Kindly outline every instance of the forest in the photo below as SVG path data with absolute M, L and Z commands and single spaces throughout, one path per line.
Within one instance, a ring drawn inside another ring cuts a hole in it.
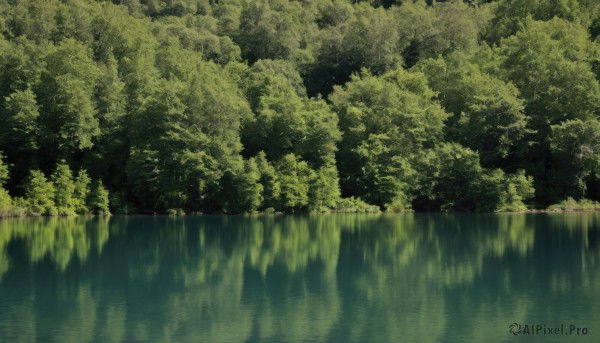
M 112 0 L 0 0 L 0 216 L 27 215 L 67 215 L 90 213 L 216 213 L 364 211 L 446 211 L 487 212 L 541 209 L 564 201 L 592 203 L 600 199 L 600 2 L 596 0 L 468 0 L 461 1 L 409 0 Z

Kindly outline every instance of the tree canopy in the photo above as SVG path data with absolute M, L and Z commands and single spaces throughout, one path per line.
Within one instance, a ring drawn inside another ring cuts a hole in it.
M 588 0 L 388 1 L 318 0 L 314 1 L 80 0 L 0 1 L 0 215 L 15 213 L 72 215 L 76 213 L 219 212 L 365 210 L 371 205 L 390 210 L 504 211 L 543 208 L 567 198 L 600 200 L 599 138 L 600 92 L 600 3 Z

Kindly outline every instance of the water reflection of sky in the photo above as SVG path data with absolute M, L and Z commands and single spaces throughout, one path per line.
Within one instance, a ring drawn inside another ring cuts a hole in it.
M 551 336 L 511 337 L 507 327 L 514 322 L 552 325 L 572 323 L 590 328 L 588 336 L 563 336 L 559 341 L 600 342 L 600 284 L 599 213 L 573 214 L 522 214 L 454 215 L 432 214 L 264 216 L 142 217 L 25 219 L 0 221 L 0 341 L 77 342 L 255 342 L 307 341 L 390 342 L 493 342 L 514 340 L 547 341 Z

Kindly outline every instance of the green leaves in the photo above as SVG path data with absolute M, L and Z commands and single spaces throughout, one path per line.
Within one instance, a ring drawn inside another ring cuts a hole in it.
M 480 67 L 469 61 L 468 56 L 462 53 L 455 53 L 444 59 L 440 58 L 426 60 L 416 67 L 426 74 L 431 87 L 439 93 L 437 97 L 447 110 L 454 114 L 446 124 L 446 130 L 448 137 L 461 144 L 479 152 L 485 165 L 500 166 L 503 160 L 515 154 L 525 135 L 532 132 L 527 127 L 528 118 L 524 112 L 525 108 L 524 103 L 519 97 L 519 92 L 513 85 L 482 71 Z
M 514 174 L 506 174 L 501 169 L 486 170 L 479 165 L 479 157 L 477 153 L 456 143 L 445 143 L 424 153 L 422 157 L 415 161 L 416 176 L 418 187 L 415 191 L 417 203 L 429 210 L 458 211 L 478 211 L 482 212 L 505 211 L 520 211 L 528 209 L 524 203 L 534 196 L 533 179 L 520 170 Z
M 29 214 L 38 215 L 55 215 L 59 213 L 55 205 L 54 198 L 56 190 L 52 182 L 48 181 L 43 173 L 39 170 L 31 171 L 29 179 L 25 187 L 25 194 L 27 199 L 28 211 Z
M 54 185 L 55 192 L 54 199 L 54 203 L 58 211 L 59 215 L 75 215 L 75 206 L 73 197 L 75 190 L 75 186 L 71 170 L 63 161 L 57 165 L 51 179 Z
M 186 0 L 113 2 L 36 0 L 6 2 L 0 11 L 0 147 L 11 167 L 11 178 L 2 180 L 7 191 L 3 199 L 31 194 L 33 213 L 65 213 L 108 212 L 106 189 L 112 190 L 113 209 L 158 211 L 251 212 L 259 210 L 294 211 L 325 211 L 333 208 L 372 210 L 363 200 L 389 210 L 441 210 L 492 211 L 526 208 L 535 184 L 535 204 L 542 206 L 565 198 L 591 196 L 586 187 L 599 183 L 596 145 L 600 107 L 598 24 L 599 6 L 593 1 L 400 1 L 208 1 Z M 53 171 L 50 201 L 40 194 L 48 189 L 44 174 L 29 175 L 31 170 Z M 93 185 L 90 176 L 106 183 Z
M 433 98 L 434 93 L 428 88 L 424 74 L 418 73 L 410 73 L 398 68 L 378 78 L 366 73 L 360 77 L 356 76 L 343 88 L 337 88 L 331 96 L 332 106 L 339 116 L 343 136 L 338 157 L 339 166 L 342 176 L 342 194 L 364 197 L 364 199 L 380 206 L 391 204 L 402 207 L 409 207 L 410 197 L 406 184 L 412 175 L 411 166 L 407 161 L 422 149 L 435 144 L 441 139 L 444 119 L 448 116 Z
M 496 212 L 515 211 L 523 211 L 527 210 L 526 202 L 534 196 L 533 179 L 525 175 L 524 171 L 521 170 L 514 174 L 506 174 L 498 169 L 494 169 L 483 174 L 480 179 L 476 181 L 477 193 L 477 210 L 485 212 L 498 211 Z
M 84 214 L 89 212 L 87 205 L 87 199 L 90 193 L 90 189 L 89 187 L 91 180 L 88 175 L 86 170 L 80 170 L 77 176 L 74 180 L 73 199 L 72 199 L 74 210 L 77 214 Z
M 262 192 L 261 196 L 263 201 L 262 206 L 263 209 L 279 207 L 278 203 L 281 192 L 281 186 L 280 181 L 274 166 L 266 159 L 266 154 L 261 150 L 255 158 L 260 175 L 260 182 L 262 186 Z
M 299 32 L 301 29 L 293 17 L 282 9 L 281 11 L 274 11 L 270 6 L 268 1 L 260 1 L 256 2 L 249 2 L 243 8 L 240 17 L 239 30 L 234 38 L 241 48 L 243 57 L 252 63 L 260 59 L 288 59 L 300 45 L 300 36 Z
M 5 109 L 7 116 L 6 120 L 0 123 L 0 141 L 9 142 L 19 143 L 24 150 L 37 148 L 40 130 L 38 121 L 39 115 L 39 108 L 37 103 L 35 94 L 29 89 L 22 91 L 18 91 L 5 98 Z
M 278 160 L 287 154 L 291 152 L 301 156 L 315 168 L 333 160 L 337 142 L 342 138 L 337 125 L 337 117 L 323 100 L 300 98 L 304 91 L 296 82 L 296 71 L 281 63 L 260 61 L 257 65 L 247 72 L 242 83 L 254 112 L 253 118 L 245 122 L 242 128 L 242 139 L 245 155 L 251 156 L 256 154 L 260 151 L 264 151 L 270 160 Z M 284 69 L 284 74 L 278 74 L 277 71 Z
M 224 197 L 225 207 L 225 211 L 231 213 L 250 213 L 257 210 L 261 204 L 263 200 L 262 194 L 263 190 L 263 186 L 260 182 L 261 176 L 259 168 L 254 157 L 242 162 L 240 167 L 235 170 L 228 171 L 223 178 L 229 181 L 224 182 L 225 190 Z M 232 189 L 227 189 L 229 185 Z
M 96 214 L 105 213 L 109 214 L 108 205 L 108 192 L 102 185 L 101 181 L 96 181 L 90 190 L 90 178 L 85 170 L 80 170 L 76 177 L 74 178 L 70 168 L 63 160 L 56 167 L 49 181 L 42 171 L 37 170 L 31 171 L 29 178 L 24 186 L 25 194 L 25 199 L 22 201 L 26 207 L 27 214 L 32 215 L 56 215 L 69 216 L 77 214 L 88 214 L 90 211 Z
M 308 166 L 306 162 L 297 160 L 296 156 L 292 154 L 287 154 L 277 163 L 277 174 L 281 186 L 279 207 L 284 210 L 293 212 L 306 209 L 309 202 L 309 183 L 313 176 L 314 172 Z
M 532 116 L 533 124 L 542 129 L 548 129 L 548 126 L 567 119 L 587 119 L 597 110 L 600 99 L 600 87 L 588 63 L 593 52 L 593 48 L 587 37 L 587 32 L 580 27 L 556 18 L 546 22 L 528 21 L 526 28 L 517 34 L 502 41 L 500 53 L 503 58 L 502 65 L 506 73 L 506 77 L 516 85 L 526 102 L 527 112 Z
M 69 39 L 61 42 L 47 57 L 47 67 L 42 76 L 42 81 L 38 89 L 40 105 L 45 109 L 40 115 L 40 119 L 43 124 L 43 136 L 47 144 L 54 146 L 63 154 L 68 155 L 80 149 L 89 148 L 93 145 L 92 139 L 100 133 L 93 96 L 94 88 L 100 71 L 90 57 L 91 51 L 79 42 Z
M 574 197 L 579 199 L 585 196 L 587 187 L 585 180 L 593 173 L 600 176 L 600 124 L 597 119 L 592 119 L 587 121 L 577 120 L 569 120 L 558 125 L 552 126 L 552 133 L 550 137 L 550 147 L 556 162 L 556 168 L 554 168 L 551 177 L 551 183 L 556 187 L 561 199 L 557 197 L 555 201 L 560 201 L 566 197 L 565 195 Z
M 109 193 L 103 185 L 101 181 L 97 181 L 92 184 L 91 190 L 89 195 L 88 204 L 89 209 L 95 214 L 110 214 L 109 207 Z
M 3 187 L 9 179 L 9 172 L 8 165 L 4 162 L 4 158 L 5 158 L 2 152 L 0 152 L 0 187 Z

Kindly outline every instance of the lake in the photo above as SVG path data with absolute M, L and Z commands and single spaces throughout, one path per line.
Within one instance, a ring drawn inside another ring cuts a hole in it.
M 600 213 L 540 214 L 359 214 L 151 217 L 91 217 L 0 220 L 0 342 L 421 342 L 600 342 Z

